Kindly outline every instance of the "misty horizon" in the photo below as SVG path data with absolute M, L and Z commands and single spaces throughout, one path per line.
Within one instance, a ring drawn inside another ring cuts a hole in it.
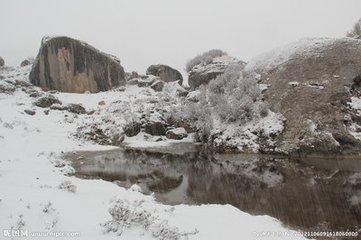
M 185 63 L 194 56 L 207 50 L 216 48 L 224 50 L 230 55 L 246 61 L 264 52 L 302 38 L 323 37 L 344 37 L 346 33 L 358 19 L 361 2 L 356 0 L 344 1 L 319 1 L 315 2 L 294 0 L 260 1 L 238 1 L 226 0 L 221 2 L 211 1 L 202 1 L 192 2 L 188 0 L 180 2 L 170 2 L 165 0 L 128 2 L 122 1 L 79 1 L 75 2 L 63 1 L 61 5 L 50 1 L 40 0 L 30 2 L 1 0 L 0 19 L 1 30 L 8 34 L 0 40 L 0 54 L 5 60 L 8 65 L 19 65 L 21 61 L 28 57 L 33 57 L 37 55 L 42 37 L 50 35 L 64 35 L 84 41 L 104 52 L 115 55 L 119 58 L 126 71 L 137 71 L 143 74 L 149 65 L 161 63 L 169 65 L 184 72 Z

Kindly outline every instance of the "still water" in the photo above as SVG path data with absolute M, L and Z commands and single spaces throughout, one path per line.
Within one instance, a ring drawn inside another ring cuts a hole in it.
M 361 227 L 361 158 L 354 157 L 344 158 L 327 157 L 307 159 L 289 159 L 282 157 L 255 155 L 213 155 L 201 150 L 201 146 L 179 144 L 167 148 L 141 149 L 120 149 L 108 151 L 92 152 L 77 152 L 65 154 L 65 158 L 72 161 L 76 176 L 83 178 L 98 178 L 113 182 L 125 188 L 137 183 L 145 194 L 154 193 L 157 200 L 167 204 L 230 204 L 244 211 L 254 215 L 269 215 L 278 219 L 285 225 L 295 229 L 319 231 L 360 231 Z

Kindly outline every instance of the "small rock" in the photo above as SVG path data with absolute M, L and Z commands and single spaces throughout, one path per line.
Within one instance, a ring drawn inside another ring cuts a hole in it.
M 151 135 L 156 136 L 165 135 L 166 133 L 167 127 L 166 123 L 165 123 L 161 121 L 150 121 L 152 122 L 147 122 L 145 125 L 145 132 Z
M 24 112 L 29 115 L 35 115 L 36 112 L 32 110 L 26 109 L 25 108 Z
M 38 99 L 34 102 L 34 105 L 42 108 L 46 108 L 52 106 L 54 104 L 62 104 L 61 101 L 56 98 L 52 95 L 48 95 L 43 97 L 42 97 Z
M 67 110 L 72 113 L 79 114 L 85 114 L 87 113 L 84 107 L 80 104 L 69 104 L 66 106 L 66 110 Z
M 182 139 L 186 137 L 187 137 L 187 133 L 185 129 L 183 128 L 175 128 L 177 129 L 173 129 L 166 132 L 166 137 L 169 139 L 181 140 Z
M 22 67 L 28 66 L 28 65 L 32 64 L 34 60 L 29 58 L 24 60 L 23 60 L 20 65 Z
M 50 107 L 51 110 L 55 110 L 64 111 L 68 109 L 64 106 L 59 105 L 61 104 L 55 104 L 51 106 Z
M 48 115 L 50 111 L 51 110 L 47 109 L 45 111 L 44 109 L 44 114 L 47 115 Z
M 151 86 L 151 87 L 154 91 L 158 92 L 162 91 L 164 86 L 164 82 L 159 80 L 156 80 Z
M 100 106 L 104 106 L 105 105 L 105 101 L 103 100 L 101 101 L 99 101 L 98 104 Z

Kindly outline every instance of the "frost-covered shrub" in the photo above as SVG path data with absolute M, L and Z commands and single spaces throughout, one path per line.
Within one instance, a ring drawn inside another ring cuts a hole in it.
M 207 142 L 212 131 L 223 126 L 236 123 L 240 125 L 266 116 L 268 112 L 268 106 L 261 100 L 262 94 L 255 78 L 246 78 L 241 75 L 242 66 L 238 64 L 233 64 L 228 67 L 224 73 L 208 84 L 200 87 L 199 101 L 195 102 L 185 100 L 180 108 L 173 111 L 176 119 L 189 122 L 195 125 L 202 140 Z
M 213 60 L 213 58 L 222 56 L 226 54 L 224 51 L 217 49 L 211 49 L 213 50 L 209 50 L 209 51 L 199 55 L 190 60 L 186 63 L 186 71 L 189 72 L 191 71 L 194 66 L 202 64 L 203 65 L 211 63 Z
M 62 181 L 60 185 L 59 184 L 59 189 L 61 189 L 74 193 L 76 192 L 77 188 L 71 181 L 65 180 L 67 181 Z
M 147 210 L 144 206 L 144 201 L 136 201 L 131 203 L 125 200 L 119 199 L 115 201 L 111 207 L 110 206 L 109 212 L 112 218 L 111 220 L 102 225 L 104 232 L 113 232 L 121 236 L 125 230 L 133 228 L 141 229 L 150 233 L 157 239 L 162 240 L 177 240 L 185 238 L 190 235 L 198 232 L 197 230 L 187 233 L 181 232 L 178 228 L 169 226 L 168 221 L 159 217 L 155 211 Z
M 347 33 L 347 37 L 349 37 L 357 39 L 361 39 L 361 18 L 356 24 L 355 22 L 353 29 L 349 32 Z

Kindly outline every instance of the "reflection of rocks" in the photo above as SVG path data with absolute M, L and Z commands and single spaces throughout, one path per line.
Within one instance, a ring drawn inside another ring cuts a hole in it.
M 201 152 L 197 154 L 186 154 L 178 155 L 166 153 L 128 149 L 124 151 L 115 150 L 107 152 L 91 153 L 79 153 L 89 160 L 80 164 L 76 155 L 70 155 L 74 162 L 74 167 L 78 176 L 93 177 L 100 177 L 106 180 L 136 183 L 146 189 L 156 192 L 155 197 L 171 204 L 186 203 L 232 204 L 243 211 L 258 215 L 266 214 L 279 219 L 286 224 L 301 230 L 331 230 L 344 231 L 361 224 L 361 211 L 358 204 L 357 185 L 359 177 L 354 171 L 361 171 L 359 160 L 349 161 L 339 161 L 327 159 L 323 162 L 318 160 L 314 162 L 310 160 L 298 161 L 251 155 L 218 155 L 214 158 Z M 347 180 L 345 184 L 345 176 L 351 176 Z

